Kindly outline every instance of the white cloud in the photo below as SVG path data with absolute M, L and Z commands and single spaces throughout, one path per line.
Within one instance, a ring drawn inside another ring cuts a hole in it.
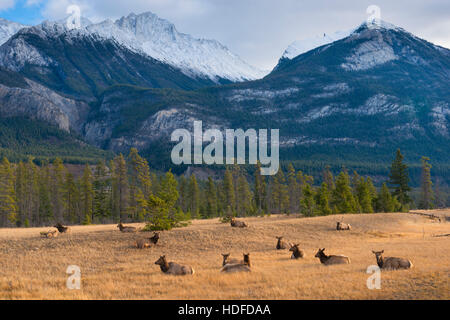
M 9 9 L 14 7 L 15 3 L 15 1 L 13 0 L 0 0 L 0 10 L 4 10 Z

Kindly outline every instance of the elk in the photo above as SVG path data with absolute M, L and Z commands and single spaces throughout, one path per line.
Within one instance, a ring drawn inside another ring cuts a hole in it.
M 278 250 L 287 249 L 292 246 L 290 243 L 282 240 L 283 238 L 283 236 L 278 236 L 276 237 L 278 241 L 277 242 L 276 249 Z
M 232 227 L 236 227 L 243 228 L 248 227 L 248 224 L 247 223 L 243 221 L 239 221 L 237 220 L 233 217 L 232 217 L 230 222 Z
M 372 251 L 373 254 L 375 254 L 378 266 L 382 269 L 390 269 L 394 270 L 403 269 L 408 269 L 412 267 L 413 267 L 413 265 L 411 261 L 407 259 L 400 258 L 394 257 L 389 257 L 383 258 L 382 254 L 384 253 L 384 250 L 376 252 L 377 251 Z
M 40 233 L 42 237 L 49 238 L 54 238 L 58 236 L 58 231 L 56 230 L 50 230 L 46 232 L 42 232 Z
M 227 264 L 222 267 L 220 271 L 223 272 L 227 273 L 244 272 L 251 272 L 250 254 L 249 253 L 245 254 L 245 252 L 243 255 L 244 257 L 242 262 L 238 263 L 231 264 Z
M 326 255 L 324 252 L 325 248 L 321 249 L 320 248 L 314 257 L 319 258 L 321 263 L 326 265 L 341 264 L 349 264 L 351 260 L 347 257 L 342 255 Z
M 70 227 L 64 226 L 60 223 L 58 223 L 53 226 L 58 229 L 59 233 L 70 233 L 71 231 Z
M 346 223 L 341 222 L 337 222 L 336 230 L 351 230 L 351 225 Z
M 154 232 L 154 235 L 152 237 L 148 238 L 150 242 L 154 244 L 155 245 L 156 245 L 160 237 L 160 233 L 158 232 Z
M 231 253 L 222 253 L 223 259 L 222 267 L 223 266 L 225 266 L 227 264 L 235 264 L 244 263 L 244 261 L 243 260 L 239 261 L 238 259 L 234 258 L 229 258 L 230 254 Z
M 184 275 L 193 274 L 195 273 L 194 269 L 190 266 L 186 265 L 182 265 L 172 262 L 167 262 L 165 255 L 162 255 L 155 263 L 155 264 L 159 265 L 162 272 L 166 274 L 177 275 Z
M 290 249 L 288 250 L 293 252 L 291 256 L 291 259 L 296 259 L 303 258 L 304 256 L 304 251 L 298 248 L 299 244 L 293 244 Z
M 135 241 L 135 246 L 139 249 L 149 248 L 151 245 L 147 240 L 147 239 L 142 238 Z
M 134 227 L 130 226 L 125 226 L 120 222 L 117 226 L 121 232 L 135 232 L 138 230 Z

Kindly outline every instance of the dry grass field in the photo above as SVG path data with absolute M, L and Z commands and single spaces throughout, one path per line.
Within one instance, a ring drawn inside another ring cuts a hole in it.
M 290 216 L 275 216 L 260 218 L 248 218 L 249 228 L 245 229 L 233 228 L 216 220 L 194 221 L 190 226 L 162 233 L 160 241 L 156 247 L 141 250 L 133 248 L 133 241 L 145 233 L 132 234 L 120 233 L 114 225 L 88 226 L 74 226 L 71 234 L 51 239 L 40 238 L 39 232 L 49 228 L 9 229 L 0 229 L 0 299 L 450 299 L 450 236 L 437 237 L 433 235 L 450 233 L 450 222 L 439 222 L 417 215 L 402 213 L 301 218 Z M 366 285 L 367 277 L 366 268 L 376 263 L 372 250 L 383 250 L 387 256 L 398 256 L 410 259 L 415 266 L 410 270 L 396 271 L 381 271 L 381 290 L 369 290 Z M 243 274 L 223 274 L 219 272 L 224 252 L 231 252 L 232 256 L 241 258 L 243 252 L 251 252 L 252 272 Z M 162 274 L 155 262 L 164 253 L 170 261 L 192 265 L 196 272 L 191 276 L 173 276 Z M 325 247 L 328 254 L 343 254 L 350 257 L 351 265 L 323 266 L 314 256 L 319 247 Z M 284 235 L 287 240 L 299 243 L 306 254 L 305 259 L 291 260 L 288 250 L 275 250 L 276 241 L 275 236 Z M 78 265 L 81 269 L 82 286 L 80 290 L 66 289 L 67 265 Z M 335 222 L 341 219 L 353 226 L 352 231 L 335 231 Z M 432 212 L 444 216 L 450 216 L 450 210 Z

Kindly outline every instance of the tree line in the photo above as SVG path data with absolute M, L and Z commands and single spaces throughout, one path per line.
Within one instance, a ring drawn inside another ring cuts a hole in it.
M 0 226 L 5 227 L 19 227 L 42 226 L 60 222 L 68 224 L 82 224 L 124 222 L 146 222 L 148 230 L 165 230 L 184 225 L 191 219 L 220 217 L 225 222 L 233 216 L 254 216 L 275 213 L 299 213 L 308 216 L 348 213 L 363 213 L 408 211 L 411 205 L 408 168 L 399 149 L 391 166 L 388 180 L 379 188 L 375 187 L 370 177 L 359 176 L 354 170 L 351 174 L 345 167 L 335 178 L 328 167 L 323 170 L 321 184 L 315 184 L 313 177 L 297 170 L 290 164 L 285 172 L 281 167 L 276 175 L 269 177 L 260 174 L 259 163 L 253 176 L 249 176 L 242 166 L 227 166 L 222 179 L 214 180 L 211 176 L 205 181 L 198 181 L 195 175 L 175 177 L 170 170 L 162 175 L 151 171 L 148 163 L 133 147 L 127 157 L 121 154 L 110 161 L 100 161 L 94 166 L 86 165 L 78 178 L 57 158 L 51 163 L 34 164 L 32 157 L 27 162 L 11 163 L 4 157 L 0 165 Z M 423 157 L 420 208 L 431 209 L 434 205 L 434 199 L 429 158 Z

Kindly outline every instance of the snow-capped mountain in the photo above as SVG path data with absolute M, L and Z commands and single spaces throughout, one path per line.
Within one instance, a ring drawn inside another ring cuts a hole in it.
M 295 41 L 289 45 L 283 54 L 282 58 L 292 59 L 296 57 L 301 54 L 305 53 L 318 47 L 331 43 L 349 36 L 354 30 L 354 29 L 346 31 L 338 31 L 331 34 L 316 35 L 315 37 Z
M 16 33 L 21 29 L 27 27 L 27 26 L 1 18 L 0 19 L 0 45 L 1 45 L 7 41 L 10 37 Z
M 226 79 L 234 82 L 262 78 L 266 73 L 248 64 L 217 41 L 213 40 L 197 39 L 187 34 L 178 32 L 174 25 L 168 21 L 150 12 L 137 15 L 131 14 L 115 21 L 108 20 L 88 26 L 87 30 L 97 33 L 106 38 L 111 38 L 133 50 L 144 53 L 153 58 L 179 68 L 188 75 L 193 76 L 207 77 L 214 81 Z
M 305 39 L 297 40 L 290 44 L 283 54 L 281 59 L 292 59 L 302 54 L 314 49 L 334 42 L 345 38 L 356 32 L 362 28 L 367 27 L 371 29 L 399 30 L 405 31 L 404 30 L 394 25 L 383 20 L 376 19 L 371 22 L 366 22 L 362 23 L 359 27 L 348 30 L 341 31 L 337 31 L 333 33 L 329 34 L 324 33 L 321 35 L 317 35 L 314 37 Z

